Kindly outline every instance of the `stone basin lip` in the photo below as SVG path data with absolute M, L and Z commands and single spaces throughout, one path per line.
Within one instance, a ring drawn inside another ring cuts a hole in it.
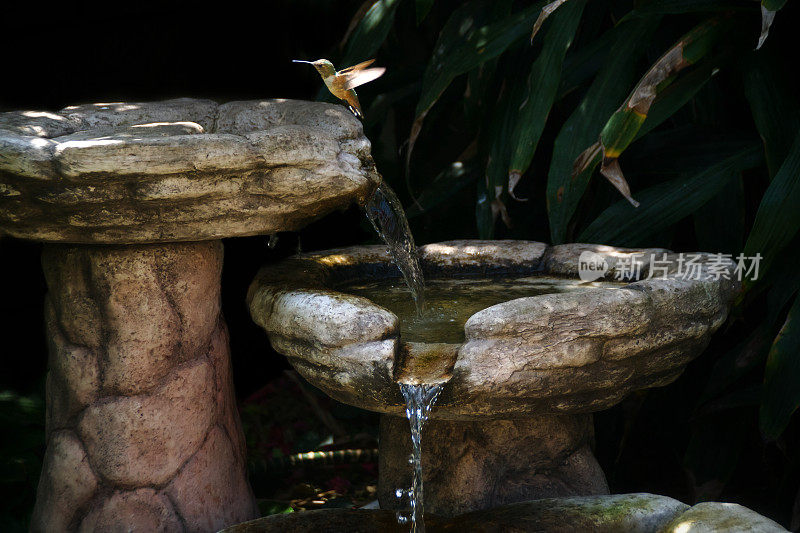
M 121 244 L 208 240 L 297 229 L 310 221 L 369 196 L 379 180 L 360 121 L 341 105 L 281 99 L 219 103 L 208 100 L 180 98 L 148 103 L 123 102 L 69 106 L 57 112 L 17 111 L 0 113 L 0 232 L 21 238 L 50 242 Z
M 678 377 L 685 365 L 705 348 L 711 334 L 725 322 L 730 302 L 739 288 L 732 260 L 699 253 L 692 279 L 683 279 L 680 255 L 661 249 L 628 249 L 590 244 L 549 245 L 530 241 L 461 241 L 430 244 L 419 248 L 421 266 L 428 277 L 477 274 L 488 275 L 539 273 L 577 278 L 579 254 L 589 251 L 601 256 L 609 266 L 604 279 L 611 279 L 632 260 L 639 266 L 638 276 L 617 290 L 589 289 L 573 293 L 549 294 L 511 300 L 477 312 L 465 323 L 465 342 L 457 347 L 453 368 L 431 416 L 446 419 L 516 418 L 542 414 L 586 413 L 608 408 L 636 389 L 666 385 Z M 399 276 L 384 245 L 352 247 L 296 256 L 261 269 L 247 293 L 252 318 L 266 330 L 275 349 L 284 354 L 305 378 L 339 401 L 376 411 L 401 415 L 404 404 L 396 386 L 403 353 L 410 351 L 399 334 L 399 318 L 367 299 L 334 290 L 337 285 L 355 279 Z M 662 277 L 647 279 L 649 271 L 657 268 Z

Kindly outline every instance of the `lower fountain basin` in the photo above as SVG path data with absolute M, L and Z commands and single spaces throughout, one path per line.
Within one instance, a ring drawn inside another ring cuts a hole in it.
M 510 532 L 532 531 L 551 533 L 590 531 L 597 533 L 688 533 L 738 531 L 781 532 L 786 531 L 777 523 L 743 506 L 727 503 L 705 502 L 692 507 L 669 497 L 643 493 L 630 494 L 546 499 L 511 504 L 488 510 L 468 513 L 450 519 L 433 517 L 426 518 L 426 530 L 432 532 L 449 531 Z M 225 529 L 223 533 L 284 533 L 318 531 L 398 532 L 407 531 L 407 526 L 398 525 L 393 512 L 385 510 L 329 509 L 269 516 Z
M 687 363 L 702 352 L 713 332 L 726 320 L 730 301 L 738 289 L 733 261 L 709 254 L 692 254 L 692 270 L 688 271 L 684 255 L 660 249 L 624 249 L 598 245 L 576 244 L 553 246 L 529 241 L 451 241 L 420 247 L 420 261 L 428 280 L 461 278 L 482 281 L 501 276 L 509 286 L 508 300 L 480 309 L 465 320 L 462 342 L 454 342 L 450 333 L 440 341 L 406 335 L 397 314 L 367 298 L 343 291 L 400 275 L 384 246 L 362 246 L 297 256 L 263 268 L 250 286 L 248 302 L 253 319 L 266 330 L 275 349 L 284 354 L 305 378 L 338 401 L 383 413 L 402 415 L 405 406 L 395 382 L 446 382 L 430 418 L 458 420 L 512 419 L 536 415 L 590 413 L 610 407 L 634 390 L 665 385 L 676 379 Z M 550 276 L 571 289 L 519 298 L 512 278 L 524 278 Z M 589 259 L 601 267 L 599 283 L 581 285 L 579 260 Z

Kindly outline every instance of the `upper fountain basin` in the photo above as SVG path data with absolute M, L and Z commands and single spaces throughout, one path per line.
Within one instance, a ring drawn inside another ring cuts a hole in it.
M 159 102 L 91 104 L 64 108 L 57 113 L 26 111 L 0 113 L 0 233 L 43 241 L 85 243 L 134 243 L 205 240 L 297 229 L 310 221 L 369 196 L 378 182 L 367 141 L 360 122 L 341 105 L 288 100 L 242 101 L 219 105 L 211 101 L 184 98 Z
M 342 402 L 378 412 L 401 414 L 405 405 L 395 382 L 447 382 L 430 416 L 445 419 L 513 418 L 541 414 L 592 412 L 612 406 L 633 390 L 668 384 L 679 376 L 686 364 L 705 348 L 712 333 L 726 320 L 730 303 L 739 287 L 731 260 L 708 254 L 693 254 L 692 271 L 687 274 L 684 256 L 659 249 L 625 249 L 585 244 L 549 245 L 525 241 L 451 241 L 420 247 L 420 261 L 428 279 L 539 275 L 578 280 L 580 253 L 590 251 L 607 264 L 605 280 L 626 272 L 634 279 L 612 290 L 598 286 L 572 291 L 511 299 L 476 312 L 466 321 L 462 343 L 407 342 L 403 336 L 398 315 L 366 298 L 335 290 L 345 284 L 400 276 L 384 246 L 362 246 L 301 255 L 262 268 L 249 288 L 248 302 L 253 319 L 266 330 L 275 349 L 286 355 L 297 370 L 309 381 Z

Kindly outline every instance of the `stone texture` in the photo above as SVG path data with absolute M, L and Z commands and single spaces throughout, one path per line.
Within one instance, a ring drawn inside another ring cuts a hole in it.
M 455 420 L 505 419 L 548 414 L 591 412 L 610 407 L 634 390 L 666 384 L 677 378 L 684 366 L 704 349 L 712 333 L 723 324 L 739 282 L 715 274 L 731 277 L 735 265 L 729 260 L 717 261 L 709 254 L 698 254 L 695 270 L 689 280 L 680 270 L 680 256 L 660 249 L 629 250 L 597 245 L 572 244 L 549 247 L 541 243 L 517 241 L 453 241 L 420 247 L 422 269 L 432 275 L 552 274 L 577 277 L 579 256 L 586 251 L 598 254 L 609 264 L 608 277 L 623 273 L 624 262 L 639 261 L 638 278 L 614 290 L 599 288 L 511 300 L 475 313 L 465 324 L 465 342 L 458 348 L 450 379 L 444 387 L 431 417 Z M 275 349 L 287 355 L 294 366 L 311 382 L 340 401 L 380 412 L 402 414 L 403 402 L 391 378 L 412 379 L 404 373 L 403 353 L 432 351 L 404 342 L 386 311 L 365 299 L 331 291 L 340 283 L 357 278 L 399 275 L 383 246 L 367 246 L 304 254 L 260 270 L 247 295 L 252 317 L 267 331 Z M 450 347 L 442 357 L 453 358 Z M 660 277 L 648 278 L 651 270 Z
M 214 414 L 213 375 L 209 362 L 203 358 L 191 362 L 171 373 L 163 387 L 148 395 L 110 397 L 88 407 L 81 417 L 78 430 L 85 442 L 92 463 L 100 474 L 114 484 L 123 486 L 160 485 L 168 481 L 185 461 L 197 451 L 212 423 Z
M 734 531 L 744 533 L 778 533 L 788 531 L 777 523 L 757 513 L 746 507 L 732 503 L 705 502 L 696 505 L 676 517 L 659 531 L 659 533 L 725 533 Z
M 45 307 L 50 349 L 50 369 L 47 382 L 48 467 L 43 470 L 33 521 L 39 530 L 136 531 L 208 531 L 255 516 L 256 512 L 246 478 L 244 443 L 233 392 L 227 331 L 220 313 L 219 288 L 222 260 L 221 242 L 131 246 L 92 246 L 46 245 L 42 262 L 50 290 Z M 161 488 L 179 479 L 184 488 L 168 497 Z M 185 488 L 193 486 L 214 486 L 214 490 L 199 494 Z M 203 518 L 195 520 L 198 506 L 203 506 Z M 196 513 L 189 517 L 181 516 L 182 511 Z M 74 474 L 79 465 L 86 472 Z
M 468 511 L 487 509 L 508 503 L 547 497 L 600 494 L 609 493 L 605 477 L 588 446 L 594 434 L 590 415 L 569 415 L 558 417 L 537 417 L 521 420 L 497 420 L 477 422 L 457 422 L 429 420 L 423 431 L 423 449 L 422 462 L 425 487 L 425 511 L 439 516 L 454 516 Z M 381 422 L 379 465 L 380 478 L 378 492 L 381 508 L 397 508 L 398 502 L 393 493 L 399 487 L 410 487 L 412 473 L 408 463 L 411 450 L 408 421 L 404 418 L 383 416 Z
M 98 503 L 82 520 L 79 527 L 80 533 L 90 533 L 99 531 L 124 533 L 131 532 L 159 532 L 168 533 L 185 530 L 176 514 L 168 498 L 152 489 L 145 488 L 132 491 L 116 491 L 109 496 L 101 499 Z
M 98 481 L 90 466 L 84 449 L 77 436 L 72 431 L 61 430 L 50 433 L 37 491 L 37 496 L 30 527 L 33 532 L 67 531 L 74 527 L 74 522 L 97 490 Z
M 181 99 L 160 102 L 95 104 L 66 108 L 57 113 L 18 112 L 0 113 L 0 232 L 35 240 L 92 243 L 131 243 L 209 240 L 225 237 L 271 233 L 293 229 L 371 194 L 378 179 L 361 123 L 342 106 L 287 100 L 233 102 L 220 106 L 210 101 Z
M 216 531 L 228 525 L 243 521 L 258 514 L 247 482 L 236 469 L 232 469 L 229 465 L 238 463 L 235 451 L 225 432 L 216 425 L 209 433 L 204 445 L 191 459 L 165 490 L 175 504 L 186 525 L 186 531 L 193 532 Z
M 642 493 L 633 494 L 546 499 L 517 503 L 449 518 L 426 515 L 426 530 L 432 533 L 459 531 L 518 533 L 535 531 L 545 533 L 569 533 L 589 531 L 600 533 L 653 533 L 689 506 L 668 497 Z M 273 515 L 225 529 L 223 533 L 296 533 L 312 531 L 350 531 L 363 533 L 406 532 L 409 527 L 397 525 L 394 511 L 381 510 L 328 509 L 281 515 Z
M 633 390 L 666 385 L 678 377 L 687 363 L 701 353 L 713 332 L 723 324 L 737 288 L 732 261 L 700 253 L 690 276 L 685 275 L 681 256 L 659 249 L 633 250 L 586 244 L 553 245 L 516 241 L 455 241 L 426 245 L 418 251 L 422 267 L 429 276 L 553 275 L 578 278 L 581 254 L 594 253 L 607 279 L 624 278 L 617 288 L 591 286 L 581 291 L 514 299 L 477 312 L 466 321 L 464 344 L 405 343 L 393 314 L 363 298 L 336 292 L 337 285 L 348 281 L 400 276 L 384 246 L 355 247 L 301 255 L 261 269 L 247 293 L 252 318 L 268 332 L 274 349 L 285 354 L 304 378 L 341 402 L 388 414 L 403 415 L 405 406 L 395 382 L 419 382 L 408 357 L 424 356 L 423 372 L 436 369 L 435 382 L 445 381 L 424 432 L 423 464 L 427 511 L 448 515 L 534 498 L 607 492 L 606 480 L 591 452 L 591 413 L 615 405 Z M 404 418 L 383 416 L 379 489 L 382 506 L 395 506 L 394 490 L 410 485 L 408 424 Z

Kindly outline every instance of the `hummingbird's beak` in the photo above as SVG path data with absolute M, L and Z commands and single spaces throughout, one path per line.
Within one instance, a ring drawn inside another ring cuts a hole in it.
M 292 62 L 297 63 L 303 63 L 312 64 L 314 63 L 310 61 L 300 60 L 292 60 Z

